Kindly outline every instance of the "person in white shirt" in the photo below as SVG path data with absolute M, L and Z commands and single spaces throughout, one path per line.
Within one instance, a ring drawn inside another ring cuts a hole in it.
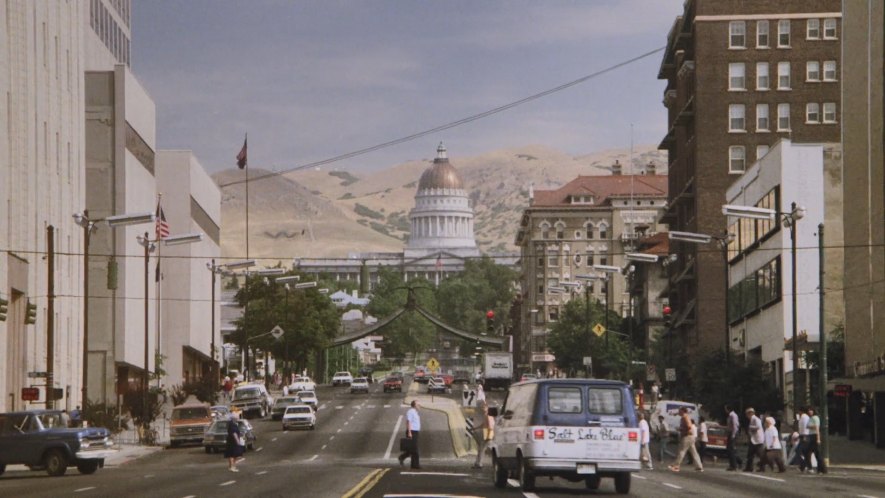
M 650 442 L 650 428 L 643 412 L 639 412 L 638 416 L 639 420 L 641 451 L 640 459 L 644 464 L 644 469 L 653 470 L 653 463 L 650 454 L 649 446 Z
M 757 470 L 762 471 L 764 462 L 764 431 L 761 420 L 756 416 L 754 408 L 750 407 L 744 411 L 749 421 L 748 432 L 749 442 L 744 472 L 753 472 L 753 462 L 755 456 L 759 458 Z
M 700 459 L 702 462 L 706 454 L 706 448 L 708 441 L 708 428 L 705 417 L 700 417 L 698 427 L 698 436 L 697 440 L 698 452 Z
M 779 474 L 785 472 L 785 466 L 783 458 L 783 452 L 779 434 L 773 417 L 767 417 L 765 420 L 764 443 L 766 459 L 766 463 L 771 466 L 773 471 L 775 465 L 777 465 Z M 764 472 L 764 465 L 762 469 Z
M 420 416 L 418 412 L 419 404 L 416 399 L 411 402 L 411 408 L 407 411 L 406 437 L 412 440 L 409 448 L 399 455 L 398 459 L 401 466 L 404 465 L 404 461 L 406 457 L 410 457 L 411 469 L 421 469 L 420 465 L 418 448 L 419 438 L 419 434 L 421 430 L 421 425 Z
M 827 470 L 819 448 L 821 432 L 820 418 L 816 415 L 813 407 L 809 406 L 807 409 L 807 415 L 809 419 L 807 426 L 809 434 L 806 443 L 807 444 L 804 456 L 806 462 L 806 466 L 811 472 L 812 458 L 812 453 L 817 463 L 817 471 L 822 474 L 827 473 Z
M 729 461 L 729 465 L 726 471 L 736 471 L 740 464 L 737 457 L 735 447 L 736 439 L 740 429 L 738 414 L 728 405 L 725 405 L 725 411 L 727 414 L 727 444 L 726 449 Z
M 810 462 L 807 461 L 806 454 L 809 443 L 809 436 L 810 432 L 808 426 L 810 418 L 805 407 L 801 407 L 798 419 L 798 424 L 799 442 L 795 452 L 795 459 L 799 466 L 800 472 L 805 472 L 805 469 L 811 467 Z

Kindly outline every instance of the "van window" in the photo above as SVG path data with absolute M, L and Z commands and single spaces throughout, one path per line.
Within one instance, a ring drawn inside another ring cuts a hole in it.
M 614 415 L 621 415 L 623 412 L 623 397 L 620 389 L 590 387 L 588 394 L 588 411 L 595 414 Z
M 515 426 L 528 425 L 532 415 L 537 388 L 538 384 L 530 384 L 511 388 L 504 402 L 503 411 L 503 415 L 510 418 L 510 424 Z
M 551 387 L 548 391 L 548 411 L 552 413 L 577 413 L 581 412 L 581 392 L 579 387 Z

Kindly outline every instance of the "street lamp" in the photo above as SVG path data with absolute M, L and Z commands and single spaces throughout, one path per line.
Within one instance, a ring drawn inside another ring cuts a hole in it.
M 725 347 L 724 352 L 726 356 L 726 366 L 730 365 L 730 353 L 731 349 L 730 345 L 729 310 L 729 282 L 728 245 L 733 239 L 733 235 L 727 231 L 720 235 L 711 235 L 698 233 L 677 231 L 670 231 L 668 236 L 669 240 L 673 240 L 695 244 L 707 244 L 713 241 L 717 243 L 722 253 L 724 272 L 724 313 Z M 756 208 L 748 209 L 746 216 L 750 217 L 758 215 Z
M 785 227 L 790 229 L 791 247 L 791 263 L 792 267 L 791 276 L 792 298 L 792 355 L 793 377 L 793 414 L 801 407 L 800 391 L 797 387 L 798 379 L 798 344 L 797 283 L 797 245 L 796 228 L 797 222 L 805 216 L 806 210 L 804 206 L 799 206 L 796 202 L 792 202 L 790 213 L 785 213 L 767 208 L 733 205 L 722 205 L 722 212 L 726 215 L 741 218 L 771 220 L 777 217 Z
M 83 276 L 83 361 L 82 371 L 81 403 L 84 408 L 88 402 L 88 348 L 89 326 L 89 262 L 91 234 L 97 228 L 96 223 L 105 222 L 110 228 L 139 224 L 155 222 L 155 216 L 152 212 L 118 215 L 97 219 L 90 219 L 87 210 L 73 214 L 74 222 L 84 229 L 84 253 Z

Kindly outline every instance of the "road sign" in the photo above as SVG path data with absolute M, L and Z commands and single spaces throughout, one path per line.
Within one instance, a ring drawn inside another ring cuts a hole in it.
M 600 337 L 606 332 L 606 329 L 602 324 L 598 323 L 592 329 L 595 334 Z
M 48 373 L 44 371 L 43 372 L 37 371 L 33 371 L 35 372 L 28 372 L 28 377 L 31 378 L 44 378 L 48 376 Z
M 275 339 L 279 339 L 284 333 L 284 330 L 278 325 L 272 329 L 271 333 Z
M 439 362 L 434 358 L 430 358 L 426 364 L 427 368 L 431 370 L 431 371 L 435 371 L 439 369 Z
M 23 401 L 39 401 L 39 388 L 33 387 L 26 387 L 21 389 L 21 396 Z
M 646 375 L 647 381 L 653 381 L 657 379 L 656 367 L 652 364 L 647 364 L 646 367 Z
M 588 356 L 584 356 L 583 359 L 583 365 L 586 366 L 592 366 L 592 357 Z
M 676 372 L 675 368 L 669 368 L 665 369 L 665 377 L 666 381 L 671 382 L 676 381 Z

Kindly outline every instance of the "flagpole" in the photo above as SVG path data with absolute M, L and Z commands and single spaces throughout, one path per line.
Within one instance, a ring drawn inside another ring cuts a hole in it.
M 244 159 L 245 180 L 245 210 L 246 216 L 245 231 L 246 259 L 248 260 L 250 256 L 249 245 L 249 179 L 248 156 L 247 146 L 248 140 L 248 134 L 245 134 L 244 149 L 246 152 Z M 243 372 L 245 381 L 252 380 L 248 363 L 250 359 L 248 349 L 248 331 L 247 326 L 248 296 L 248 272 L 246 272 L 245 288 L 246 296 L 243 319 L 245 336 L 242 359 L 243 361 Z
M 161 264 L 160 266 L 161 257 L 162 243 L 158 239 L 157 248 L 157 277 L 155 280 L 156 289 L 155 293 L 156 303 L 156 339 L 155 362 L 155 371 L 157 374 L 157 387 L 159 390 L 161 381 L 157 362 L 159 358 L 161 339 L 161 298 Z M 157 202 L 158 210 L 161 204 L 162 193 L 158 193 Z M 159 234 L 155 234 L 155 238 L 160 239 Z

